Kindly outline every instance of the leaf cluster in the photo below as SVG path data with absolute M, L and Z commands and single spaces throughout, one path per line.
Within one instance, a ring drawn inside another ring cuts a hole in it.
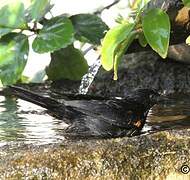
M 162 58 L 166 58 L 168 50 L 169 45 L 170 33 L 170 21 L 167 13 L 162 10 L 158 8 L 151 9 L 147 9 L 146 6 L 150 0 L 136 0 L 131 4 L 132 14 L 130 18 L 122 20 L 117 26 L 109 30 L 106 34 L 103 40 L 102 46 L 101 57 L 101 62 L 104 69 L 108 71 L 114 68 L 114 79 L 117 80 L 117 73 L 118 65 L 123 55 L 127 50 L 130 45 L 133 41 L 133 40 L 137 39 L 142 47 L 145 47 L 148 43 L 151 48 L 159 54 Z
M 104 36 L 105 32 L 108 28 L 106 24 L 97 15 L 87 14 L 81 14 L 70 16 L 62 15 L 46 19 L 45 16 L 50 11 L 53 6 L 50 4 L 50 0 L 31 0 L 31 5 L 26 10 L 22 2 L 17 0 L 14 3 L 3 6 L 0 10 L 0 79 L 3 85 L 12 84 L 21 79 L 23 71 L 27 62 L 30 47 L 28 39 L 31 35 L 26 34 L 32 34 L 35 38 L 32 43 L 32 49 L 38 53 L 51 53 L 51 62 L 45 71 L 49 79 L 54 80 L 65 78 L 76 80 L 80 79 L 88 71 L 88 65 L 83 55 L 79 49 L 74 48 L 73 43 L 77 40 L 90 43 L 95 45 L 99 45 L 101 40 Z
M 130 6 L 132 11 L 130 17 L 125 19 L 126 18 L 121 17 L 117 19 L 118 25 L 108 30 L 108 26 L 103 22 L 99 16 L 91 14 L 79 14 L 71 16 L 66 15 L 62 15 L 46 19 L 45 15 L 52 10 L 53 5 L 51 5 L 50 0 L 31 0 L 30 6 L 26 9 L 21 1 L 16 0 L 14 3 L 3 6 L 0 10 L 0 79 L 3 85 L 12 84 L 18 82 L 22 77 L 22 73 L 27 62 L 30 48 L 31 48 L 38 53 L 51 53 L 51 61 L 49 65 L 46 69 L 46 73 L 49 79 L 54 80 L 65 78 L 75 80 L 79 80 L 88 70 L 88 66 L 83 53 L 72 44 L 77 40 L 84 43 L 89 43 L 95 46 L 101 45 L 101 64 L 106 71 L 114 70 L 114 79 L 117 80 L 117 76 L 118 66 L 123 56 L 132 42 L 137 39 L 142 47 L 146 47 L 147 44 L 163 58 L 166 58 L 168 50 L 170 37 L 170 21 L 166 12 L 158 8 L 148 9 L 147 5 L 150 0 L 133 0 Z M 32 43 L 32 47 L 29 46 L 29 42 L 28 40 L 30 36 L 26 31 L 30 32 L 35 38 Z M 190 0 L 182 0 L 185 6 L 190 7 Z M 188 37 L 186 41 L 189 45 L 190 38 Z

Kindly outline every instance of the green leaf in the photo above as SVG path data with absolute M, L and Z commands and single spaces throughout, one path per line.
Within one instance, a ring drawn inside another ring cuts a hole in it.
M 142 47 L 146 47 L 147 45 L 147 41 L 145 37 L 143 32 L 141 33 L 139 33 L 138 38 L 139 43 Z
M 188 36 L 186 40 L 186 44 L 189 45 L 190 45 L 190 36 Z
M 142 20 L 142 25 L 144 34 L 146 39 L 148 43 L 152 48 L 155 51 L 163 58 L 166 58 L 168 50 L 170 35 L 170 21 L 168 16 L 165 12 L 160 9 L 155 8 L 148 11 L 145 15 Z
M 17 82 L 18 83 L 30 83 L 30 81 L 29 77 L 28 77 L 24 75 L 23 74 Z
M 80 80 L 84 74 L 86 74 L 88 70 L 88 66 L 86 60 L 85 60 L 83 55 L 79 50 L 74 48 L 73 45 L 71 45 L 66 48 L 62 49 L 61 49 L 52 53 L 51 56 L 51 60 L 50 65 L 46 68 L 46 72 L 47 74 L 49 79 L 53 80 L 66 79 L 76 80 Z
M 122 57 L 127 50 L 130 45 L 135 38 L 137 34 L 137 31 L 131 31 L 130 33 L 129 31 L 128 37 L 121 43 L 120 43 L 115 51 L 114 62 L 114 78 L 112 79 L 117 80 L 118 78 L 117 74 L 118 68 L 118 66 L 120 62 Z
M 45 25 L 43 27 L 39 32 L 39 33 L 33 42 L 32 46 L 34 51 L 40 53 L 50 52 L 66 47 L 73 42 L 74 38 L 73 39 L 74 34 L 74 30 L 71 21 L 66 17 L 62 16 L 58 16 L 47 21 Z
M 1 26 L 0 27 L 0 37 L 4 35 L 5 35 L 13 30 L 12 28 L 8 28 L 4 26 L 5 27 Z
M 50 11 L 48 10 L 50 10 L 52 6 L 50 4 L 50 0 L 32 0 L 32 3 L 30 7 L 29 8 L 29 13 L 31 17 L 29 18 L 33 20 L 34 18 L 37 22 L 38 21 L 44 16 L 45 16 L 46 13 Z
M 14 30 L 15 29 L 22 29 L 27 28 L 27 25 L 24 18 L 24 5 L 20 1 L 16 1 L 16 2 L 3 6 L 0 10 L 0 36 L 2 36 Z
M 184 6 L 190 7 L 190 0 L 183 0 Z
M 99 45 L 100 44 L 100 40 L 104 37 L 106 29 L 107 31 L 108 29 L 108 27 L 98 16 L 89 14 L 79 14 L 77 15 L 71 16 L 70 18 L 72 22 L 76 32 L 76 38 L 81 41 L 88 42 L 90 43 Z
M 123 42 L 128 36 L 130 34 L 134 27 L 134 24 L 121 24 L 109 30 L 105 36 L 105 37 L 102 43 L 101 58 L 101 63 L 104 69 L 108 71 L 112 69 L 114 64 L 115 52 L 115 51 L 119 44 Z
M 139 11 L 145 7 L 145 5 L 151 0 L 137 0 L 133 1 L 132 9 L 133 7 L 133 9 L 137 9 Z
M 9 33 L 1 38 L 0 41 L 0 78 L 2 82 L 4 85 L 16 83 L 21 77 L 23 71 L 27 61 L 28 53 L 29 49 L 28 40 L 27 36 L 26 36 L 22 34 L 13 33 Z

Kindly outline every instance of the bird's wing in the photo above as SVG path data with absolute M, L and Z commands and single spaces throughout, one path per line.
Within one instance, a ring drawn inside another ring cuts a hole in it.
M 116 126 L 112 124 L 108 121 L 100 118 L 95 116 L 91 116 L 84 114 L 86 115 L 83 115 L 76 117 L 73 123 L 68 127 L 66 129 L 64 132 L 65 137 L 84 138 L 94 137 L 99 138 L 97 137 L 105 138 L 116 137 L 127 136 L 131 136 L 139 132 L 135 127 L 128 129 Z
M 87 116 L 93 117 L 100 120 L 105 122 L 113 126 L 121 127 L 123 128 L 130 129 L 134 127 L 134 122 L 138 120 L 144 118 L 140 116 L 144 115 L 141 113 L 139 113 L 141 107 L 133 102 L 129 102 L 121 100 L 116 100 L 118 101 L 113 100 L 97 101 L 99 100 L 83 101 L 79 101 L 75 100 L 77 101 L 66 101 L 66 107 L 70 106 L 71 107 L 84 114 Z

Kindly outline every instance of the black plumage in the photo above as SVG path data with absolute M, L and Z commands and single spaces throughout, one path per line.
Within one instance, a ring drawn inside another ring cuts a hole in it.
M 138 134 L 143 127 L 145 123 L 148 112 L 151 107 L 158 102 L 159 94 L 153 90 L 147 89 L 139 89 L 130 94 L 124 98 L 117 98 L 113 97 L 99 98 L 85 96 L 81 95 L 75 96 L 76 100 L 72 98 L 67 97 L 67 101 L 63 99 L 59 101 L 49 97 L 45 97 L 20 87 L 14 86 L 10 86 L 9 88 L 12 94 L 20 98 L 41 106 L 47 109 L 51 115 L 63 120 L 68 126 L 63 133 L 67 136 L 72 137 L 86 138 L 93 137 L 100 137 L 104 138 L 113 137 L 130 136 Z

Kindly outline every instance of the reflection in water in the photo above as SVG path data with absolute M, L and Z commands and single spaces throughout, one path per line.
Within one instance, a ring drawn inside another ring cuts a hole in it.
M 62 132 L 67 125 L 61 120 L 55 119 L 46 113 L 45 109 L 33 104 L 19 99 L 5 98 L 2 96 L 0 96 L 0 145 L 4 145 L 8 142 L 20 142 L 37 144 L 41 144 L 56 143 L 61 141 L 65 139 Z M 169 129 L 173 129 L 186 128 L 190 127 L 190 95 L 177 95 L 169 97 L 168 101 L 153 107 L 149 114 L 146 125 L 143 129 L 142 133 L 150 133 L 163 130 Z
M 0 136 L 1 140 L 9 141 L 10 140 L 16 140 L 24 138 L 23 132 L 25 131 L 25 126 L 21 126 L 22 118 L 18 116 L 18 108 L 15 100 L 8 98 L 5 99 L 5 98 L 1 96 L 0 109 Z
M 148 133 L 162 130 L 175 129 L 190 128 L 190 94 L 185 94 L 181 95 L 177 94 L 179 95 L 173 95 L 169 97 L 167 102 L 163 102 L 162 104 L 157 105 L 152 108 L 149 114 L 146 125 L 143 130 L 143 131 Z
M 0 135 L 1 145 L 4 145 L 5 142 L 14 141 L 18 142 L 33 143 L 42 144 L 53 143 L 60 142 L 58 141 L 64 139 L 64 137 L 60 136 L 59 135 L 60 128 L 65 126 L 59 125 L 63 123 L 64 122 L 60 122 L 60 120 L 55 119 L 47 114 L 46 113 L 44 109 L 38 106 L 28 102 L 21 100 L 17 100 L 0 96 L 1 97 L 0 108 Z

